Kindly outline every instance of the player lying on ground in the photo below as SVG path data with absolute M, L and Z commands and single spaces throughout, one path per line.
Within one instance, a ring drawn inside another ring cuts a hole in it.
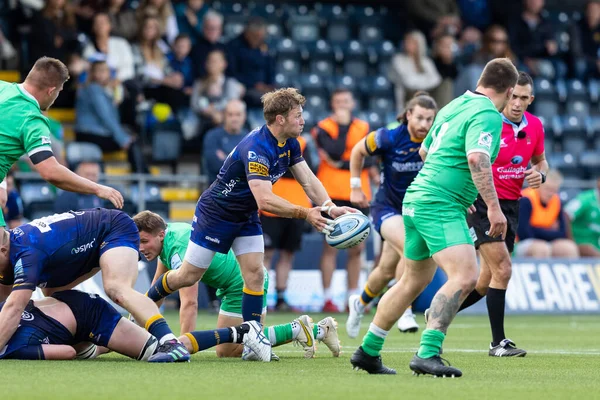
M 158 351 L 159 344 L 157 339 L 145 330 L 122 316 L 116 309 L 98 295 L 72 290 L 65 290 L 39 300 L 30 300 L 21 316 L 19 326 L 6 345 L 0 351 L 0 359 L 49 360 L 91 359 L 108 352 L 113 351 L 138 360 L 147 361 Z M 254 321 L 237 326 L 220 330 L 223 335 L 222 339 L 244 344 L 249 348 L 256 349 L 267 346 L 258 342 L 258 335 L 254 334 L 259 328 Z M 206 332 L 193 332 L 187 335 L 201 338 L 206 336 Z M 207 331 L 214 336 L 216 331 Z M 0 309 L 5 306 L 2 302 Z
M 186 252 L 192 228 L 189 223 L 166 223 L 158 214 L 148 211 L 144 211 L 132 217 L 140 232 L 140 251 L 150 262 L 158 257 L 156 273 L 152 283 L 168 271 L 178 269 Z M 227 254 L 216 253 L 209 267 L 200 280 L 207 285 L 217 289 L 217 294 L 221 299 L 221 306 L 217 322 L 217 329 L 242 324 L 242 312 L 243 280 L 238 263 L 231 249 Z M 315 339 L 326 344 L 335 357 L 339 356 L 340 347 L 337 332 L 337 324 L 332 317 L 325 318 L 317 324 L 312 324 L 308 316 L 302 316 L 289 323 L 264 328 L 264 334 L 273 346 L 289 343 L 293 341 L 299 343 L 305 351 L 305 357 L 312 358 L 315 352 Z M 194 330 L 196 326 L 198 306 L 198 282 L 190 287 L 182 288 L 179 292 L 181 302 L 180 315 L 181 332 L 189 332 Z M 209 335 L 196 342 L 190 335 L 180 338 L 189 350 L 198 351 L 212 342 L 219 343 L 216 349 L 218 357 L 239 357 L 242 353 L 242 346 L 238 344 L 226 344 L 220 335 Z M 263 301 L 262 321 L 266 317 L 266 294 Z M 264 293 L 268 291 L 268 274 L 265 270 Z
M 158 278 L 148 292 L 148 296 L 156 302 L 176 290 L 196 284 L 210 266 L 216 253 L 227 254 L 231 248 L 239 263 L 244 283 L 241 308 L 243 321 L 261 321 L 264 295 L 264 243 L 258 208 L 281 217 L 305 219 L 319 231 L 325 233 L 331 231 L 333 222 L 320 215 L 324 212 L 335 218 L 349 212 L 357 212 L 354 208 L 334 206 L 323 186 L 303 159 L 297 138 L 304 130 L 304 121 L 302 114 L 305 99 L 295 88 L 286 88 L 267 93 L 262 98 L 266 124 L 248 134 L 227 157 L 216 180 L 202 195 L 198 201 L 192 224 L 192 233 L 181 267 Z M 309 209 L 294 205 L 273 193 L 272 185 L 289 169 L 314 204 L 323 205 Z
M 361 345 L 350 359 L 353 366 L 375 374 L 396 374 L 395 370 L 385 367 L 382 363 L 380 354 L 386 337 L 394 323 L 431 281 L 439 264 L 449 278 L 432 299 L 426 328 L 422 334 L 419 350 L 408 365 L 414 373 L 441 376 L 461 376 L 462 372 L 457 368 L 445 365 L 440 356 L 440 351 L 448 329 L 461 304 L 475 287 L 478 275 L 476 252 L 466 221 L 467 213 L 479 193 L 487 206 L 490 225 L 488 236 L 505 238 L 507 225 L 506 219 L 501 210 L 494 185 L 491 164 L 496 158 L 499 150 L 502 127 L 502 119 L 499 113 L 506 105 L 517 82 L 518 72 L 510 60 L 505 58 L 491 60 L 483 70 L 475 92 L 468 91 L 440 110 L 431 129 L 420 150 L 425 164 L 408 189 L 402 206 L 405 230 L 405 270 L 399 282 L 386 292 L 379 303 L 375 317 Z
M 138 274 L 139 234 L 136 225 L 128 215 L 119 210 L 97 209 L 73 211 L 37 219 L 0 235 L 0 270 L 6 271 L 0 278 L 0 301 L 7 300 L 0 314 L 0 348 L 4 347 L 17 328 L 22 314 L 36 287 L 43 288 L 45 295 L 71 288 L 86 280 L 101 270 L 104 289 L 110 299 L 130 312 L 152 334 L 159 339 L 159 349 L 149 360 L 155 362 L 188 361 L 190 354 L 173 334 L 155 304 L 142 294 L 133 289 Z
M 373 226 L 384 240 L 379 263 L 369 276 L 362 294 L 350 296 L 348 302 L 349 314 L 346 324 L 346 330 L 349 337 L 354 338 L 358 336 L 362 317 L 365 309 L 372 300 L 377 297 L 394 277 L 399 281 L 404 269 L 401 257 L 404 251 L 404 226 L 401 212 L 403 199 L 408 187 L 417 175 L 423 164 L 419 154 L 419 149 L 433 122 L 437 108 L 436 101 L 424 92 L 418 92 L 407 104 L 405 113 L 399 118 L 401 125 L 393 129 L 381 128 L 371 133 L 355 145 L 351 153 L 350 168 L 352 176 L 350 184 L 352 188 L 350 201 L 362 209 L 369 206 L 366 196 L 362 190 L 359 176 L 366 156 L 373 155 L 380 156 L 383 176 L 380 187 L 371 206 L 371 218 Z M 416 332 L 419 327 L 410 306 L 398 321 L 398 328 L 403 332 Z

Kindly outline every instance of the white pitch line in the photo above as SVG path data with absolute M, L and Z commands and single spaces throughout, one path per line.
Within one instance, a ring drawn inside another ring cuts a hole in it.
M 600 350 L 576 350 L 572 351 L 564 350 L 559 350 L 544 349 L 540 350 L 528 350 L 528 355 L 535 355 L 537 354 L 546 355 L 600 355 Z M 452 349 L 444 348 L 444 353 L 477 353 L 486 354 L 488 350 L 482 349 Z M 382 350 L 382 354 L 389 353 L 415 353 L 418 349 L 416 348 L 385 348 Z M 280 350 L 274 347 L 273 351 L 275 354 L 284 353 L 296 353 L 301 354 L 301 351 L 285 350 Z M 342 349 L 346 350 L 347 354 L 354 351 L 358 346 L 342 346 Z M 317 354 L 321 355 L 327 355 L 327 350 L 322 350 Z

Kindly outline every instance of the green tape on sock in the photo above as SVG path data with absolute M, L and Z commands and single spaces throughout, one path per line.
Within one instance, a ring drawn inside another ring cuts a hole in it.
M 420 346 L 417 355 L 421 358 L 430 358 L 438 355 L 442 346 L 443 342 L 445 338 L 445 334 L 438 330 L 431 329 L 427 329 L 422 332 Z
M 374 356 L 379 356 L 384 344 L 385 339 L 372 333 L 373 332 L 368 331 L 366 335 L 364 336 L 362 346 L 363 350 L 369 355 Z

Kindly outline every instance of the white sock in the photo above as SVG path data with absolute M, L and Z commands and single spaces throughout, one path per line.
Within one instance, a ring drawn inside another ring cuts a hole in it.
M 348 290 L 348 297 L 352 296 L 353 295 L 359 295 L 359 297 L 362 293 L 362 289 L 354 288 L 356 289 L 352 289 Z
M 326 302 L 332 299 L 332 297 L 331 288 L 325 288 L 323 289 L 323 293 L 324 301 Z
M 318 330 L 317 334 L 315 338 L 317 340 L 322 340 L 325 336 L 325 331 L 322 327 L 318 326 Z
M 389 331 L 384 330 L 373 323 L 371 323 L 369 329 L 370 332 L 377 336 L 385 339 L 387 336 L 389 332 Z
M 268 328 L 268 334 L 269 334 L 268 338 L 272 345 L 274 345 L 278 342 L 277 341 L 275 330 L 273 326 L 272 326 Z
M 292 321 L 291 324 L 293 339 L 296 339 L 300 333 L 301 331 L 301 327 L 299 323 L 295 321 Z
M 170 333 L 163 336 L 163 337 L 159 339 L 159 344 L 161 345 L 165 343 L 166 341 L 173 340 L 177 340 L 177 339 L 174 334 Z

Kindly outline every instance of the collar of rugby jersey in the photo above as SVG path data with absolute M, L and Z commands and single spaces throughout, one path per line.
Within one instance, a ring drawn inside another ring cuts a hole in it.
M 28 97 L 30 98 L 40 107 L 39 103 L 35 97 L 29 92 L 27 91 L 23 85 L 24 84 L 19 84 L 17 85 L 20 91 Z
M 528 122 L 525 114 L 523 114 L 523 117 L 519 125 L 518 125 L 510 120 L 502 113 L 501 114 L 503 122 L 508 124 L 512 127 L 514 132 L 514 136 L 517 137 L 518 133 L 524 129 L 528 126 Z

